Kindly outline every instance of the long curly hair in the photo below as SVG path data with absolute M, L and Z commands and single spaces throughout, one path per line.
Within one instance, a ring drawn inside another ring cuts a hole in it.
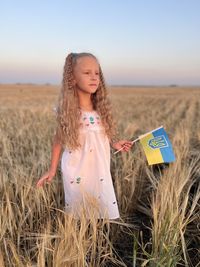
M 91 94 L 91 100 L 94 108 L 100 116 L 105 132 L 108 137 L 110 142 L 115 142 L 118 137 L 118 133 L 116 125 L 116 122 L 113 118 L 111 110 L 111 104 L 108 95 L 106 86 L 102 71 L 99 63 L 96 57 L 92 54 L 83 52 L 84 53 L 70 53 L 66 56 L 64 67 L 62 84 L 60 92 L 58 99 L 57 110 L 57 127 L 56 134 L 61 145 L 71 150 L 75 150 L 81 147 L 79 139 L 80 115 L 78 96 L 77 91 L 73 83 L 74 76 L 73 75 L 73 71 L 74 67 L 77 63 L 77 59 L 81 57 L 89 56 L 95 58 L 99 66 L 99 70 L 100 80 L 99 85 L 95 93 Z

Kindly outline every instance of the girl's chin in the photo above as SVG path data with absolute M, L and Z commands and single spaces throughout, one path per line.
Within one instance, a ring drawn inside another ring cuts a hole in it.
M 79 88 L 77 89 L 85 93 L 92 94 L 96 92 L 97 91 L 97 87 L 92 87 L 94 88 L 91 87 L 86 89 Z
M 87 93 L 91 93 L 91 94 L 96 92 L 97 90 L 97 88 L 90 88 L 86 90 L 83 90 Z
M 96 86 L 95 88 L 91 89 L 92 93 L 95 93 L 97 90 Z

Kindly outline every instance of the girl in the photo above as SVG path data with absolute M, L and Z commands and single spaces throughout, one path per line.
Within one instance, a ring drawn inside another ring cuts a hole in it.
M 50 182 L 55 175 L 61 151 L 64 148 L 62 155 L 61 164 L 62 177 L 65 196 L 65 208 L 66 212 L 74 212 L 75 218 L 79 217 L 79 207 L 84 204 L 87 196 L 94 200 L 98 208 L 98 218 L 103 218 L 108 215 L 110 219 L 120 218 L 119 212 L 110 171 L 110 145 L 117 150 L 122 148 L 122 151 L 129 151 L 132 145 L 131 141 L 125 140 L 117 141 L 116 124 L 112 119 L 110 103 L 107 96 L 107 92 L 102 71 L 99 63 L 96 57 L 90 53 L 70 53 L 66 59 L 64 67 L 62 86 L 58 101 L 57 112 L 57 129 L 55 133 L 52 151 L 51 165 L 49 171 L 42 176 L 37 183 L 37 187 L 42 186 L 45 182 Z

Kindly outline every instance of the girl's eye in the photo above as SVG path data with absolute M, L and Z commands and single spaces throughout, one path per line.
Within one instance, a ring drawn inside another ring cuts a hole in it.
M 85 72 L 84 74 L 89 74 L 89 72 Z M 99 73 L 96 73 L 96 75 L 99 75 Z

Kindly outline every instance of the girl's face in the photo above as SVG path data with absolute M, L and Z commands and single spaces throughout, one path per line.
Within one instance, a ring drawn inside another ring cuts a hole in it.
M 76 89 L 89 94 L 95 93 L 99 85 L 100 78 L 99 77 L 99 65 L 95 58 L 89 56 L 85 56 L 78 59 L 73 71 L 74 77 L 74 84 L 76 85 Z

